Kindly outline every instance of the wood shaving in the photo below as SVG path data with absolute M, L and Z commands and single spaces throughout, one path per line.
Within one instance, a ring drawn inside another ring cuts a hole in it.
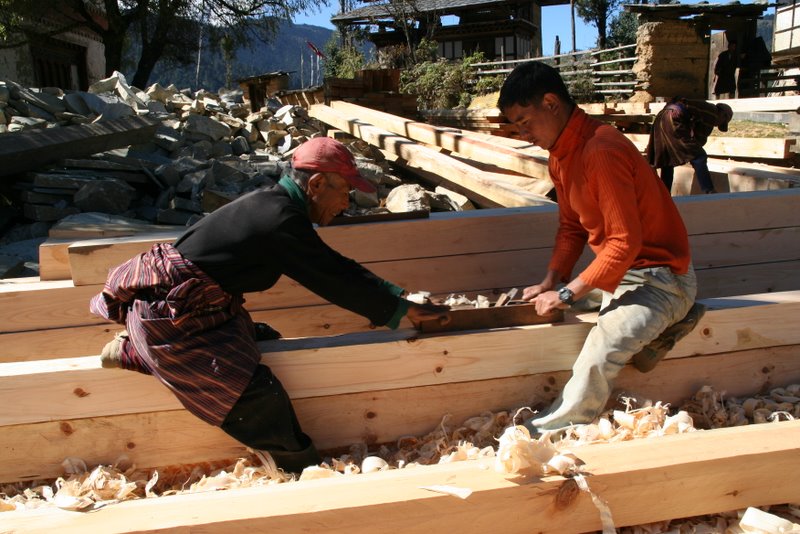
M 403 436 L 392 445 L 382 445 L 374 452 L 363 443 L 352 444 L 349 452 L 320 465 L 305 468 L 298 480 L 356 475 L 363 472 L 495 457 L 495 469 L 507 474 L 530 468 L 542 475 L 559 474 L 569 477 L 580 477 L 580 461 L 572 451 L 589 444 L 644 439 L 692 431 L 800 418 L 800 383 L 747 398 L 726 398 L 724 393 L 705 386 L 671 416 L 668 404 L 643 402 L 641 407 L 633 398 L 621 398 L 625 407 L 602 414 L 593 424 L 572 427 L 558 437 L 546 434 L 534 440 L 525 427 L 516 424 L 521 407 L 513 417 L 506 411 L 482 413 L 455 425 L 447 414 L 434 430 L 423 436 Z M 126 500 L 294 482 L 298 479 L 279 470 L 269 456 L 252 450 L 251 456 L 226 462 L 208 462 L 165 468 L 148 472 L 139 470 L 124 455 L 112 466 L 97 466 L 90 470 L 80 458 L 68 458 L 63 461 L 64 475 L 51 484 L 18 483 L 0 486 L 0 511 L 34 509 L 46 506 L 85 511 Z M 740 510 L 708 516 L 672 520 L 618 529 L 619 534 L 704 533 L 738 534 L 749 531 L 739 526 L 746 510 Z M 758 508 L 796 524 L 800 519 L 800 506 L 788 504 Z

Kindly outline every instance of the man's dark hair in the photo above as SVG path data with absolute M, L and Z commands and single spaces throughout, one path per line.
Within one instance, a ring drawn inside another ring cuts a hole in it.
M 575 104 L 558 71 L 554 68 L 542 62 L 532 61 L 519 65 L 511 72 L 502 85 L 498 101 L 498 107 L 501 111 L 514 105 L 527 106 L 533 104 L 539 105 L 545 93 L 553 93 L 569 104 Z

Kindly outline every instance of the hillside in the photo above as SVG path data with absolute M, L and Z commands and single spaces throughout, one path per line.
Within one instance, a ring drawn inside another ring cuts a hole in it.
M 310 67 L 314 54 L 306 42 L 309 41 L 322 51 L 333 33 L 330 29 L 309 25 L 296 25 L 287 21 L 281 24 L 275 37 L 268 45 L 255 40 L 252 47 L 240 47 L 236 52 L 231 71 L 231 76 L 235 86 L 235 80 L 274 71 L 286 71 L 292 73 L 290 87 L 296 88 L 310 85 L 311 75 Z M 149 84 L 158 83 L 167 86 L 174 83 L 179 88 L 205 89 L 216 91 L 225 86 L 226 65 L 220 48 L 211 48 L 207 41 L 202 50 L 200 62 L 200 75 L 196 77 L 196 54 L 185 63 L 163 60 L 157 64 L 149 80 Z M 133 51 L 126 58 L 124 74 L 131 80 L 135 71 Z M 132 50 L 139 49 L 132 35 Z M 303 74 L 303 85 L 300 79 L 301 70 Z

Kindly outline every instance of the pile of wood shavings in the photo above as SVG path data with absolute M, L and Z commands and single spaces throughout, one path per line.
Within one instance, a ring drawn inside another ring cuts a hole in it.
M 513 424 L 518 419 L 507 412 L 488 412 L 468 419 L 459 425 L 451 424 L 451 416 L 445 416 L 438 427 L 426 435 L 401 437 L 393 447 L 384 445 L 371 454 L 365 444 L 353 445 L 348 454 L 304 471 L 299 480 L 333 476 L 352 475 L 364 472 L 494 457 L 497 471 L 509 473 L 533 467 L 543 474 L 574 474 L 579 472 L 579 463 L 569 450 L 593 443 L 622 441 L 695 431 L 694 421 L 700 421 L 698 428 L 714 428 L 798 417 L 800 413 L 800 384 L 776 389 L 767 394 L 747 399 L 724 399 L 724 395 L 708 387 L 703 388 L 674 415 L 669 416 L 669 406 L 659 402 L 636 407 L 634 399 L 624 399 L 626 409 L 611 411 L 601 416 L 594 424 L 575 427 L 556 439 L 548 434 L 533 440 L 524 428 Z M 269 457 L 255 451 L 251 457 L 220 465 L 207 463 L 149 472 L 138 471 L 124 459 L 111 466 L 99 466 L 90 471 L 82 461 L 70 458 L 64 462 L 65 475 L 52 485 L 29 486 L 9 485 L 0 488 L 0 511 L 56 506 L 72 510 L 86 510 L 125 500 L 155 497 L 165 495 L 267 485 L 295 481 L 295 477 L 277 469 Z M 699 532 L 704 530 L 666 530 L 660 523 L 646 530 L 625 530 L 626 533 Z M 714 516 L 712 521 L 721 521 L 726 516 Z

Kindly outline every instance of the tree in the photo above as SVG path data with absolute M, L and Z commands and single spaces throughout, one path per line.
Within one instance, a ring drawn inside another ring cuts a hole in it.
M 230 30 L 227 34 L 238 44 L 258 41 L 269 42 L 278 22 L 318 5 L 314 0 L 0 0 L 0 37 L 7 33 L 19 36 L 11 46 L 23 45 L 31 33 L 55 35 L 77 28 L 86 28 L 99 35 L 105 45 L 106 75 L 122 68 L 122 60 L 127 38 L 130 32 L 137 32 L 142 45 L 132 85 L 142 88 L 146 86 L 155 64 L 166 55 L 188 59 L 194 55 L 188 52 L 197 46 L 201 23 Z M 35 23 L 36 15 L 42 13 L 53 15 L 48 18 L 59 22 L 57 27 L 44 29 Z M 226 35 L 225 31 L 219 31 L 219 39 Z
M 607 43 L 608 47 L 612 48 L 625 45 L 635 44 L 637 39 L 637 32 L 639 24 L 638 15 L 627 11 L 622 11 L 610 22 Z
M 349 40 L 343 40 L 338 32 L 334 32 L 325 46 L 324 76 L 332 78 L 355 78 L 357 72 L 365 67 L 366 59 L 362 51 L 358 48 Z
M 606 47 L 608 21 L 612 14 L 619 6 L 620 0 L 575 0 L 576 11 L 583 20 L 595 26 L 598 32 L 597 46 L 602 49 Z

